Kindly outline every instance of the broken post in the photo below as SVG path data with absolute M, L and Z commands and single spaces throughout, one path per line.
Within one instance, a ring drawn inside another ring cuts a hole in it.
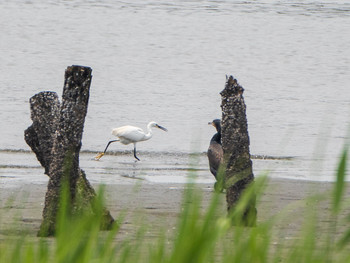
M 226 196 L 228 211 L 231 212 L 240 198 L 243 192 L 254 180 L 252 165 L 249 148 L 249 138 L 246 114 L 246 107 L 243 96 L 243 87 L 238 84 L 237 80 L 230 76 L 227 80 L 224 90 L 220 93 L 222 98 L 222 102 L 221 106 L 222 110 L 222 143 L 224 154 L 224 162 L 226 166 L 225 179 Z M 252 226 L 256 224 L 256 219 L 257 211 L 255 207 L 255 194 L 247 204 L 239 221 L 244 225 L 248 226 Z
M 87 112 L 92 68 L 79 66 L 71 66 L 66 69 L 65 74 L 65 80 L 62 98 L 62 103 L 60 103 L 56 92 L 41 92 L 33 96 L 30 100 L 31 118 L 34 122 L 25 132 L 25 139 L 28 144 L 36 155 L 38 160 L 44 168 L 46 173 L 49 177 L 48 187 L 45 199 L 45 206 L 43 212 L 43 220 L 38 235 L 41 236 L 50 236 L 55 234 L 57 213 L 59 206 L 61 187 L 64 181 L 68 182 L 69 193 L 69 197 L 71 204 L 72 213 L 79 213 L 83 208 L 90 207 L 92 212 L 94 208 L 91 204 L 96 194 L 86 177 L 84 171 L 79 168 L 79 155 L 85 118 Z M 108 210 L 104 209 L 103 219 L 101 225 L 101 229 L 110 229 L 114 221 Z

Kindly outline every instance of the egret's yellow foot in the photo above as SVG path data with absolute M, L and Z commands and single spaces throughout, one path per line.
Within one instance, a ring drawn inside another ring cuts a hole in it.
M 105 154 L 103 153 L 99 153 L 99 154 L 95 156 L 95 160 L 99 160 L 101 158 L 103 158 L 101 157 Z

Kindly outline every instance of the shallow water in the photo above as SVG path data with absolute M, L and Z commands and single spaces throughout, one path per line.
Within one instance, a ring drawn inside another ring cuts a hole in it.
M 106 154 L 100 161 L 95 161 L 93 158 L 98 152 L 82 152 L 80 155 L 80 166 L 85 171 L 89 181 L 93 184 L 105 184 L 109 185 L 118 184 L 144 184 L 163 183 L 182 184 L 192 182 L 199 184 L 214 184 L 215 180 L 209 171 L 207 157 L 205 153 L 193 154 L 175 153 L 143 152 L 139 154 L 140 161 L 135 162 L 131 152 L 118 152 Z M 267 175 L 272 178 L 306 180 L 329 181 L 333 179 L 328 175 L 333 174 L 333 167 L 314 166 L 313 173 L 310 174 L 310 162 L 299 158 L 293 158 L 257 156 L 253 156 L 253 161 L 254 173 L 256 177 Z M 15 188 L 21 185 L 30 183 L 40 185 L 46 185 L 48 181 L 48 177 L 44 174 L 44 170 L 37 161 L 34 153 L 21 151 L 15 152 L 4 151 L 0 153 L 1 166 L 0 164 L 0 187 Z
M 176 155 L 182 156 L 183 167 L 189 167 L 188 154 L 192 152 L 205 152 L 214 130 L 206 123 L 221 116 L 219 92 L 224 88 L 226 74 L 235 76 L 244 88 L 252 154 L 277 157 L 292 156 L 292 160 L 280 160 L 272 166 L 270 160 L 254 160 L 254 167 L 258 172 L 272 167 L 279 172 L 273 175 L 316 180 L 331 180 L 339 154 L 348 135 L 350 112 L 349 70 L 350 48 L 350 3 L 346 1 L 220 1 L 118 1 L 107 0 L 92 1 L 1 1 L 0 27 L 2 34 L 0 45 L 1 66 L 0 73 L 0 118 L 2 122 L 0 156 L 11 154 L 12 158 L 1 158 L 0 175 L 21 174 L 21 168 L 5 168 L 10 163 L 22 167 L 22 157 L 6 150 L 30 150 L 23 140 L 23 131 L 31 124 L 28 99 L 36 93 L 47 89 L 62 93 L 64 69 L 69 65 L 78 64 L 92 67 L 93 73 L 89 109 L 84 131 L 83 151 L 102 151 L 110 137 L 111 128 L 129 124 L 144 128 L 151 119 L 168 128 L 168 134 L 157 129 L 152 140 L 138 144 L 138 151 L 148 156 L 141 164 L 134 164 L 132 156 L 109 156 L 97 163 L 88 158 L 83 163 L 93 174 L 100 169 L 123 170 L 130 176 L 134 171 L 146 171 L 153 176 L 163 171 L 150 173 L 144 166 L 155 168 L 161 165 L 165 154 L 169 170 L 176 167 Z M 158 180 L 183 180 L 185 171 L 167 170 L 167 176 Z M 207 172 L 206 160 L 203 156 L 198 174 L 213 179 Z M 129 151 L 133 147 L 114 144 L 110 151 Z M 29 166 L 38 166 L 37 160 L 31 157 Z M 23 168 L 25 174 L 32 168 Z M 133 165 L 123 165 L 124 161 Z

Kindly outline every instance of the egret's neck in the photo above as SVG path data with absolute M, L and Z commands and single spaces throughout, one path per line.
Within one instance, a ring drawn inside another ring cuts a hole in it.
M 149 140 L 152 136 L 153 135 L 151 126 L 150 123 L 147 127 L 147 132 L 144 137 L 144 140 Z

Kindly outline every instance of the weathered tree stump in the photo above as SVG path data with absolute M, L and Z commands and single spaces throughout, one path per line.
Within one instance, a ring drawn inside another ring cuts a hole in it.
M 224 164 L 226 165 L 225 178 L 226 197 L 228 210 L 229 212 L 234 208 L 242 193 L 254 180 L 252 165 L 249 148 L 249 138 L 246 114 L 246 107 L 243 96 L 244 88 L 237 83 L 237 80 L 230 76 L 227 80 L 224 90 L 220 93 L 222 98 L 222 102 L 221 106 L 222 110 L 222 143 L 224 154 Z M 251 200 L 249 201 L 240 221 L 244 225 L 251 226 L 255 225 L 257 212 L 255 206 L 255 196 L 252 196 Z
M 64 180 L 69 184 L 69 198 L 71 202 L 72 213 L 78 213 L 90 205 L 91 211 L 94 212 L 91 203 L 96 195 L 94 190 L 86 178 L 84 171 L 79 168 L 79 155 L 85 118 L 87 112 L 92 68 L 79 66 L 71 66 L 66 69 L 65 76 L 65 80 L 61 105 L 56 93 L 52 92 L 42 92 L 35 95 L 30 99 L 31 118 L 34 122 L 25 132 L 25 139 L 36 155 L 38 160 L 44 168 L 46 173 L 49 177 L 48 187 L 45 199 L 45 206 L 43 212 L 43 220 L 38 235 L 41 236 L 55 235 L 57 214 L 59 207 L 60 193 Z M 107 209 L 105 209 L 101 229 L 110 229 L 114 220 Z

